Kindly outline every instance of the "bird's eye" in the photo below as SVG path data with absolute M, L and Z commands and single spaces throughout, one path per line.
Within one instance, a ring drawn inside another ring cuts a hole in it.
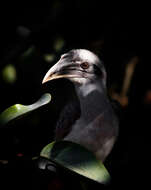
M 80 65 L 82 69 L 88 69 L 89 67 L 89 63 L 87 62 L 82 62 L 84 63 L 80 63 L 82 64 Z

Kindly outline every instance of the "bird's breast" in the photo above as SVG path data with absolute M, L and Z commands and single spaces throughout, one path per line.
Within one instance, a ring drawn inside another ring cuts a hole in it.
M 94 153 L 95 153 L 96 156 L 103 161 L 107 155 L 108 155 L 112 148 L 115 142 L 118 132 L 118 125 L 112 116 L 108 119 L 110 113 L 102 113 L 94 118 L 93 120 L 88 123 L 85 119 L 81 118 L 78 120 L 76 122 L 72 127 L 72 129 L 69 134 L 65 137 L 65 140 L 71 141 L 82 145 Z

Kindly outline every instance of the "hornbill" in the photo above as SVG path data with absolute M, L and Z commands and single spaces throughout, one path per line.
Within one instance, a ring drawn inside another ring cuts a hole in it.
M 70 80 L 74 85 L 76 94 L 78 98 L 79 104 L 72 103 L 66 106 L 65 107 L 61 114 L 55 130 L 55 140 L 66 140 L 74 142 L 79 144 L 83 146 L 95 154 L 96 157 L 102 161 L 105 161 L 106 158 L 111 151 L 114 144 L 118 135 L 118 120 L 116 115 L 112 107 L 111 103 L 107 94 L 106 79 L 107 77 L 104 65 L 97 55 L 88 50 L 84 49 L 76 49 L 62 55 L 59 61 L 53 66 L 50 69 L 46 74 L 44 78 L 42 83 L 48 82 L 48 81 L 61 78 L 65 78 Z

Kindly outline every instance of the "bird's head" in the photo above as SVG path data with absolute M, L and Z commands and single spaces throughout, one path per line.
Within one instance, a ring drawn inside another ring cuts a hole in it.
M 93 83 L 97 81 L 99 81 L 105 88 L 106 84 L 106 74 L 105 69 L 102 63 L 98 57 L 98 56 L 91 52 L 91 51 L 83 49 L 78 49 L 76 50 L 72 50 L 67 53 L 62 55 L 59 61 L 53 66 L 50 69 L 46 74 L 42 82 L 43 83 L 44 83 L 51 80 L 62 78 L 66 78 L 73 82 L 75 84 L 81 85 L 89 83 Z

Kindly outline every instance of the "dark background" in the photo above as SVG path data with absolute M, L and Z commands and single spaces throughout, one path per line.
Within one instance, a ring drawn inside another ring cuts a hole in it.
M 120 134 L 117 142 L 113 150 L 105 164 L 111 174 L 112 178 L 111 184 L 107 188 L 111 189 L 118 188 L 123 188 L 148 187 L 149 183 L 150 169 L 150 129 L 151 125 L 150 118 L 151 111 L 150 50 L 150 12 L 147 5 L 143 4 L 121 3 L 104 5 L 104 1 L 88 1 L 84 0 L 68 1 L 55 0 L 51 1 L 46 0 L 42 2 L 30 1 L 6 1 L 0 4 L 0 100 L 0 112 L 14 104 L 19 103 L 28 105 L 33 103 L 38 100 L 43 93 L 48 92 L 52 94 L 52 102 L 48 105 L 34 112 L 22 119 L 17 121 L 4 129 L 0 129 L 0 189 L 6 189 L 12 187 L 18 189 L 45 189 L 52 188 L 51 183 L 52 178 L 46 172 L 36 169 L 36 164 L 32 161 L 32 157 L 38 156 L 41 148 L 53 140 L 53 133 L 57 119 L 61 110 L 71 95 L 72 91 L 72 86 L 67 80 L 60 80 L 44 85 L 40 84 L 47 70 L 59 59 L 61 54 L 71 49 L 80 48 L 85 48 L 97 53 L 104 62 L 108 75 L 108 89 L 120 94 L 124 79 L 125 68 L 128 63 L 133 57 L 137 56 L 139 61 L 134 71 L 130 87 L 127 94 L 128 100 L 128 105 L 121 106 L 120 117 Z M 69 189 L 74 188 L 74 184 L 70 185 L 64 180 Z M 92 183 L 92 187 L 101 188 L 96 184 Z M 8 77 L 14 72 L 12 79 Z M 8 71 L 10 66 L 12 70 Z

